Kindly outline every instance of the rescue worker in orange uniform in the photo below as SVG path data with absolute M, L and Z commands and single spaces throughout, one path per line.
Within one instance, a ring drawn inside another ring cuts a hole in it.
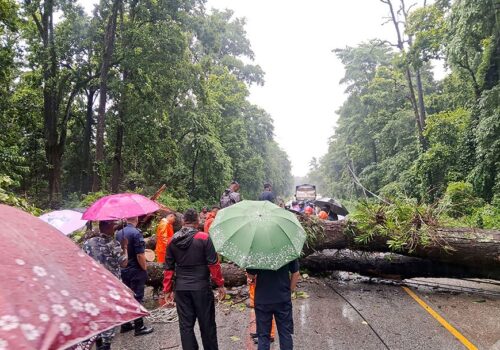
M 328 220 L 328 213 L 326 211 L 322 210 L 318 215 L 318 219 L 319 218 L 323 220 Z
M 155 251 L 157 262 L 163 264 L 165 261 L 166 252 L 168 243 L 171 238 L 174 234 L 173 226 L 175 222 L 176 218 L 175 214 L 171 213 L 161 220 L 156 230 L 156 246 Z
M 208 234 L 209 232 L 210 227 L 212 224 L 216 216 L 218 211 L 219 211 L 219 207 L 217 206 L 213 206 L 211 212 L 208 213 L 204 224 L 204 232 Z

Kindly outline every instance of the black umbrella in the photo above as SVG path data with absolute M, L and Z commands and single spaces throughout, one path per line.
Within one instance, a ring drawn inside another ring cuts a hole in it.
M 326 207 L 333 213 L 344 216 L 348 215 L 348 210 L 337 200 L 333 198 L 326 197 L 315 200 L 314 203 L 315 205 L 321 207 Z

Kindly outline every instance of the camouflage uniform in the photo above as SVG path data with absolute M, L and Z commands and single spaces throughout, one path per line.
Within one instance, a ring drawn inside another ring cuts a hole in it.
M 127 256 L 123 254 L 122 248 L 119 242 L 111 236 L 107 234 L 100 234 L 85 241 L 82 248 L 86 254 L 90 256 L 102 265 L 120 280 L 120 265 L 127 260 Z M 105 344 L 105 349 L 108 349 L 115 334 L 115 327 L 99 334 L 97 338 L 98 345 L 100 343 Z M 85 344 L 80 344 L 81 348 L 85 349 Z M 90 340 L 90 345 L 92 344 L 92 340 Z
M 101 234 L 84 242 L 83 247 L 84 252 L 101 264 L 118 278 L 120 278 L 120 264 L 127 260 L 127 256 L 123 255 L 123 251 L 119 242 L 109 235 L 105 234 Z

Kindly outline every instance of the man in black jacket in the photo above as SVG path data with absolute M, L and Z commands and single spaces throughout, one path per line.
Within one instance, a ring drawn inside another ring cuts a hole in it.
M 272 192 L 272 188 L 271 184 L 267 183 L 265 183 L 264 186 L 264 190 L 259 197 L 259 201 L 264 201 L 266 200 L 272 203 L 276 203 L 276 199 L 274 193 Z
M 168 245 L 166 256 L 164 278 L 164 292 L 167 303 L 171 303 L 173 298 L 173 280 L 175 275 L 175 299 L 179 320 L 179 324 L 182 346 L 184 350 L 197 350 L 198 346 L 194 332 L 194 323 L 198 320 L 204 350 L 217 350 L 218 346 L 216 329 L 214 296 L 210 284 L 210 277 L 218 288 L 218 295 L 221 300 L 225 295 L 224 282 L 218 257 L 212 242 L 208 234 L 198 231 L 199 220 L 197 211 L 189 208 L 184 214 L 184 224 L 181 230 L 175 233 Z
M 268 270 L 247 269 L 248 278 L 252 283 L 257 277 L 257 281 L 255 289 L 255 303 L 254 307 L 256 316 L 256 323 L 258 339 L 258 350 L 270 350 L 270 336 L 273 316 L 275 318 L 280 342 L 280 349 L 285 350 L 293 350 L 293 317 L 291 297 L 291 293 L 295 291 L 298 280 L 300 276 L 299 271 L 299 264 L 297 258 L 291 262 L 285 265 L 276 271 Z

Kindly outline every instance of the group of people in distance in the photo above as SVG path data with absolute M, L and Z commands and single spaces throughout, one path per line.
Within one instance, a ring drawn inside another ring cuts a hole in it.
M 307 216 L 317 216 L 319 219 L 324 220 L 335 221 L 339 220 L 338 215 L 332 211 L 327 207 L 319 208 L 321 207 L 315 207 L 315 204 L 296 201 L 293 201 L 290 209 L 297 212 L 302 213 Z
M 158 224 L 155 250 L 157 261 L 164 264 L 163 294 L 167 305 L 175 305 L 179 319 L 179 327 L 182 346 L 184 350 L 198 349 L 198 344 L 193 330 L 197 320 L 199 325 L 204 350 L 218 350 L 217 330 L 215 318 L 215 298 L 212 288 L 212 284 L 216 286 L 218 299 L 223 300 L 225 296 L 224 282 L 219 257 L 210 238 L 209 229 L 219 210 L 240 202 L 239 184 L 234 181 L 223 193 L 218 206 L 213 206 L 210 212 L 207 208 L 199 213 L 194 209 L 186 210 L 181 219 L 173 213 L 166 215 Z M 277 327 L 281 349 L 293 349 L 293 318 L 291 296 L 295 289 L 300 276 L 298 260 L 294 260 L 276 271 L 251 269 L 247 269 L 247 279 L 249 286 L 250 304 L 254 308 L 256 323 L 256 332 L 250 334 L 260 350 L 269 349 Z M 108 269 L 133 291 L 136 300 L 142 303 L 147 275 L 144 237 L 138 227 L 138 217 L 127 219 L 126 225 L 117 228 L 114 222 L 104 221 L 99 222 L 99 234 L 83 243 L 84 251 Z M 109 330 L 86 342 L 79 345 L 79 349 L 89 349 L 95 340 L 97 350 L 110 350 L 115 331 Z M 140 336 L 153 332 L 153 328 L 145 325 L 143 318 L 138 318 L 134 322 L 121 325 L 120 333 L 134 330 L 134 336 Z M 277 201 L 271 185 L 265 184 L 259 200 Z

